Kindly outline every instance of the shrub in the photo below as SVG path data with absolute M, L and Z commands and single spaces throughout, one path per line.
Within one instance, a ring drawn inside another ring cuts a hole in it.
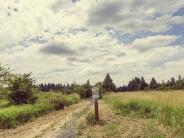
M 10 80 L 9 87 L 11 91 L 11 92 L 9 96 L 10 100 L 13 104 L 22 104 L 35 103 L 35 102 L 37 98 L 34 96 L 32 91 L 34 80 L 35 79 L 31 78 L 31 74 L 25 74 L 21 75 L 17 75 L 15 76 Z
M 79 97 L 78 97 L 74 95 L 69 95 L 71 96 L 65 96 L 66 101 L 65 99 L 66 106 L 69 106 L 78 102 L 79 101 Z
M 65 105 L 65 103 L 66 103 L 64 98 L 62 97 L 60 98 L 51 99 L 50 103 L 51 101 L 52 105 L 53 103 L 56 110 L 64 109 Z

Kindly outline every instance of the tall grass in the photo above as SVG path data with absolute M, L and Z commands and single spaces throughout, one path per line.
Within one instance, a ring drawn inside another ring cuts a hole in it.
M 6 107 L 0 109 L 0 128 L 9 128 L 16 127 L 16 126 L 25 122 L 31 121 L 34 118 L 47 113 L 54 110 L 64 109 L 65 106 L 68 106 L 77 103 L 79 100 L 79 96 L 77 95 L 64 95 L 60 93 L 49 92 L 47 93 L 37 93 L 38 99 L 38 100 L 35 104 L 19 105 L 13 105 Z
M 9 104 L 10 106 L 10 102 L 9 101 L 4 99 L 0 99 L 0 109 L 8 106 Z
M 7 108 L 2 108 L 4 109 L 0 110 L 0 127 L 3 128 L 11 128 L 17 126 L 17 125 L 31 120 L 35 117 L 37 117 L 50 111 L 54 110 L 54 105 L 50 104 L 36 104 L 34 105 L 27 105 L 11 106 Z
M 178 135 L 182 135 L 184 138 L 184 92 L 144 92 L 146 93 L 140 92 L 139 93 L 135 92 L 137 93 L 132 93 L 112 94 L 104 97 L 105 100 L 115 112 L 120 114 L 124 116 L 128 116 L 144 118 L 149 118 L 157 120 L 160 123 L 174 130 L 173 133 L 177 133 Z

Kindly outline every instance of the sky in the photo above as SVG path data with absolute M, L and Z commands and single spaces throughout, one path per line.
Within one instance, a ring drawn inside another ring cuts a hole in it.
M 106 74 L 109 72 L 113 80 L 116 85 L 120 85 L 125 84 L 135 76 L 139 77 L 144 76 L 148 82 L 153 76 L 159 81 L 170 79 L 173 76 L 177 78 L 180 73 L 184 77 L 184 0 L 0 0 L 0 63 L 4 65 L 7 64 L 16 73 L 27 73 L 32 72 L 33 76 L 37 79 L 37 83 L 43 82 L 70 83 L 74 82 L 83 83 L 88 79 L 93 83 L 103 80 Z

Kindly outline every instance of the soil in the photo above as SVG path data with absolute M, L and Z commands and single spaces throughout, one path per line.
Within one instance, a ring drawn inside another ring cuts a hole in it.
M 108 105 L 101 101 L 99 102 L 100 122 L 94 125 L 87 125 L 86 120 L 86 116 L 89 111 L 94 111 L 94 103 L 89 100 L 84 100 L 79 103 L 71 106 L 63 110 L 55 111 L 40 117 L 31 122 L 29 122 L 14 129 L 8 129 L 0 130 L 0 138 L 142 138 L 147 137 L 145 132 L 146 128 L 144 119 L 135 119 L 128 117 L 123 117 L 119 115 L 115 115 L 112 110 L 108 106 Z M 162 127 L 159 129 L 164 133 L 164 137 L 168 137 L 166 130 Z
M 0 138 L 41 138 L 41 137 L 45 138 L 58 137 L 67 138 L 71 138 L 76 137 L 76 135 L 73 128 L 74 127 L 73 123 L 78 119 L 76 117 L 80 118 L 80 114 L 85 110 L 90 107 L 90 101 L 88 100 L 84 100 L 79 103 L 66 108 L 67 109 L 52 112 L 38 118 L 31 122 L 27 122 L 26 124 L 16 127 L 18 128 L 12 129 L 3 129 L 5 130 L 0 129 Z M 66 127 L 68 125 L 73 127 L 71 129 Z

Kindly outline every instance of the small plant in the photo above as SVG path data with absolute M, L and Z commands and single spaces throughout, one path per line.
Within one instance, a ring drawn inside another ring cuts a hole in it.
M 86 117 L 87 123 L 89 125 L 94 125 L 96 122 L 94 113 L 90 112 L 89 112 Z

